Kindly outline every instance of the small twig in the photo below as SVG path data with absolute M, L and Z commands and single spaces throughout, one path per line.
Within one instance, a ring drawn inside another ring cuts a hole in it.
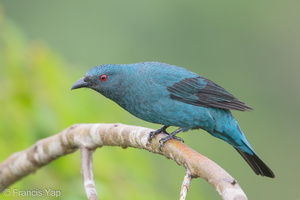
M 98 196 L 97 193 L 93 176 L 92 162 L 92 158 L 94 151 L 84 147 L 81 147 L 80 150 L 81 150 L 82 164 L 82 174 L 83 178 L 84 186 L 87 196 L 89 200 L 98 200 Z
M 180 200 L 185 200 L 187 195 L 187 193 L 190 187 L 191 180 L 192 178 L 191 173 L 188 167 L 186 165 L 186 175 L 184 177 L 181 188 L 180 196 Z

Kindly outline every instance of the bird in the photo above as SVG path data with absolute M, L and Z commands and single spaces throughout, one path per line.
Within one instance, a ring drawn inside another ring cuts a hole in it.
M 257 175 L 274 178 L 275 174 L 272 171 L 260 158 L 253 149 L 232 114 L 230 110 L 245 111 L 249 111 L 253 109 L 238 99 L 222 87 L 210 80 L 193 72 L 181 67 L 165 63 L 157 62 L 140 62 L 131 64 L 105 64 L 91 68 L 84 76 L 73 84 L 71 90 L 82 88 L 89 88 L 112 100 L 131 114 L 141 119 L 149 122 L 163 125 L 161 128 L 150 133 L 148 139 L 150 143 L 157 133 L 166 133 L 168 135 L 160 140 L 161 147 L 170 139 L 184 140 L 176 136 L 179 133 L 194 129 L 202 129 L 209 133 L 213 136 L 222 140 L 234 147 L 237 151 L 245 160 Z M 166 129 L 170 126 L 174 126 L 179 128 L 169 134 Z

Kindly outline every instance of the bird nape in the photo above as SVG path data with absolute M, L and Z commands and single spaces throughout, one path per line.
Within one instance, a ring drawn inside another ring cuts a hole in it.
M 168 135 L 160 141 L 161 146 L 171 138 L 182 140 L 175 135 L 182 131 L 187 131 L 191 129 L 202 129 L 233 146 L 246 161 L 256 174 L 268 177 L 274 178 L 275 176 L 271 169 L 259 158 L 247 140 L 230 110 L 246 111 L 251 109 L 251 108 L 217 84 L 201 76 L 186 69 L 177 66 L 156 62 L 143 62 L 131 64 L 107 64 L 95 67 L 89 70 L 84 77 L 79 80 L 73 85 L 71 89 L 83 88 L 83 87 L 92 89 L 96 91 L 115 102 L 133 115 L 146 121 L 164 125 L 162 128 L 149 134 L 149 142 L 157 134 L 161 132 L 167 133 Z M 180 127 L 175 131 L 168 134 L 166 128 L 170 126 Z

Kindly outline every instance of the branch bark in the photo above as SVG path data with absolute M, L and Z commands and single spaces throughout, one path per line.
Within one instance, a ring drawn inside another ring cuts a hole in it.
M 124 148 L 131 147 L 148 150 L 153 153 L 159 154 L 173 160 L 178 164 L 187 168 L 192 179 L 200 177 L 204 179 L 214 187 L 224 200 L 228 200 L 239 199 L 243 200 L 247 198 L 235 179 L 219 166 L 211 160 L 195 151 L 181 142 L 176 140 L 171 140 L 166 143 L 160 152 L 159 147 L 159 140 L 167 135 L 159 134 L 153 139 L 151 143 L 148 143 L 148 136 L 152 129 L 141 127 L 118 124 L 76 124 L 59 133 L 50 137 L 41 140 L 37 142 L 32 146 L 25 150 L 14 154 L 0 164 L 0 191 L 2 191 L 23 177 L 33 172 L 57 158 L 75 151 L 79 148 L 92 149 L 104 146 L 119 146 Z

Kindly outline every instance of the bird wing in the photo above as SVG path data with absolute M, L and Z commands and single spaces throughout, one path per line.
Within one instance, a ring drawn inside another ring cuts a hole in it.
M 244 103 L 240 101 L 231 94 L 225 90 L 225 89 L 211 81 L 203 77 L 199 76 L 198 77 L 188 78 L 183 79 L 176 83 L 171 86 L 167 87 L 167 89 L 170 93 L 171 98 L 179 101 L 197 106 L 210 107 L 225 109 L 242 111 L 251 110 L 251 108 Z

